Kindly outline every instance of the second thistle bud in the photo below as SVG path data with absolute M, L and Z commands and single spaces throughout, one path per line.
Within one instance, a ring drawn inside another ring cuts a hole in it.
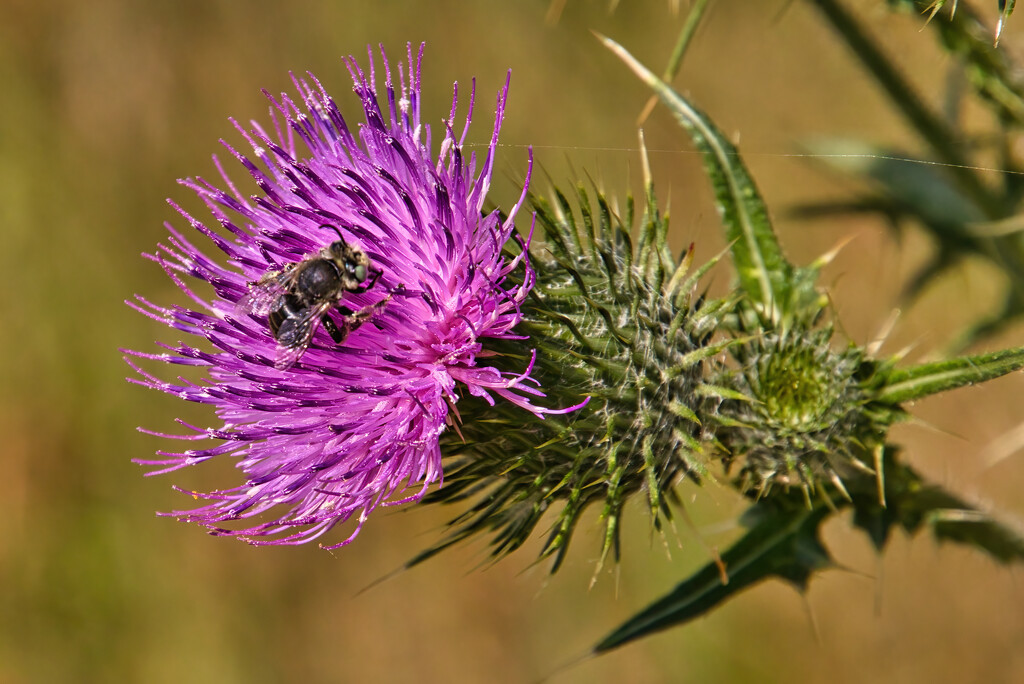
M 876 364 L 865 357 L 864 349 L 852 346 L 836 351 L 830 343 L 832 328 L 810 329 L 797 327 L 780 332 L 767 330 L 729 349 L 739 368 L 721 371 L 718 382 L 747 398 L 743 400 L 729 399 L 720 406 L 718 437 L 727 454 L 726 467 L 739 466 L 739 489 L 762 496 L 776 486 L 802 488 L 808 496 L 823 483 L 831 483 L 841 496 L 847 496 L 842 480 L 856 473 L 875 476 L 873 451 L 882 444 L 892 418 L 875 411 L 872 401 L 871 377 Z
M 669 515 L 674 485 L 685 477 L 701 481 L 709 458 L 703 449 L 712 439 L 706 418 L 722 400 L 716 387 L 705 382 L 708 363 L 730 342 L 710 343 L 727 303 L 692 295 L 703 269 L 691 273 L 692 247 L 676 263 L 666 248 L 667 223 L 650 193 L 635 242 L 631 230 L 635 220 L 632 201 L 621 219 L 599 191 L 593 204 L 582 186 L 577 188 L 577 208 L 558 192 L 553 205 L 537 197 L 531 198 L 546 241 L 530 253 L 537 280 L 515 332 L 529 336 L 529 342 L 500 340 L 491 346 L 513 365 L 524 356 L 524 347 L 536 346 L 537 363 L 533 373 L 555 404 L 571 406 L 587 395 L 590 403 L 575 414 L 537 418 L 478 403 L 462 402 L 461 437 L 449 432 L 444 448 L 457 459 L 446 468 L 446 484 L 431 500 L 475 499 L 470 511 L 453 521 L 453 534 L 442 546 L 476 532 L 490 532 L 495 556 L 519 547 L 549 508 L 558 511 L 542 556 L 555 555 L 557 568 L 582 512 L 593 504 L 599 507 L 605 528 L 601 559 L 613 548 L 618 556 L 620 519 L 627 499 L 638 494 L 644 498 L 656 528 Z

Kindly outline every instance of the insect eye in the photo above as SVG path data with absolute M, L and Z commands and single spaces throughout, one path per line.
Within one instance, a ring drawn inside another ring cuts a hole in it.
M 365 266 L 360 264 L 356 266 L 355 271 L 355 276 L 358 282 L 361 282 L 365 280 L 367 276 L 367 270 Z

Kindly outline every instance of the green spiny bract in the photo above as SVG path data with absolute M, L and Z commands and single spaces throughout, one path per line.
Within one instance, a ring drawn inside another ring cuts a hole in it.
M 775 485 L 801 487 L 807 493 L 817 491 L 822 482 L 831 483 L 841 495 L 846 496 L 842 480 L 853 475 L 874 475 L 875 452 L 883 443 L 890 424 L 902 414 L 891 407 L 880 407 L 872 398 L 877 363 L 867 358 L 863 349 L 852 345 L 838 351 L 831 346 L 832 328 L 810 329 L 795 328 L 781 332 L 767 331 L 729 349 L 739 368 L 726 371 L 715 381 L 734 390 L 750 400 L 728 399 L 721 405 L 717 435 L 728 454 L 725 464 L 739 466 L 738 483 L 741 490 L 763 496 Z
M 719 389 L 706 383 L 707 368 L 730 342 L 710 343 L 730 302 L 692 296 L 696 283 L 710 265 L 691 273 L 692 247 L 677 264 L 666 247 L 667 219 L 660 215 L 650 189 L 635 246 L 629 232 L 634 223 L 634 202 L 628 200 L 625 220 L 615 214 L 600 191 L 593 206 L 583 186 L 577 188 L 578 209 L 556 190 L 553 206 L 540 197 L 530 197 L 546 240 L 531 247 L 531 259 L 538 278 L 515 332 L 529 336 L 529 341 L 502 340 L 487 345 L 520 369 L 530 347 L 536 347 L 537 363 L 532 375 L 542 384 L 552 405 L 570 406 L 589 396 L 589 403 L 577 412 L 540 419 L 478 400 L 460 400 L 461 423 L 441 444 L 448 456 L 444 486 L 427 499 L 435 501 L 473 500 L 470 509 L 452 521 L 451 535 L 412 562 L 423 560 L 450 544 L 479 532 L 490 532 L 494 558 L 514 550 L 526 540 L 549 507 L 559 509 L 540 557 L 555 556 L 552 572 L 558 568 L 583 510 L 599 503 L 605 528 L 601 560 L 612 550 L 618 559 L 620 518 L 627 499 L 641 492 L 658 530 L 676 499 L 672 487 L 685 477 L 700 482 L 710 457 L 704 452 L 713 442 L 706 418 L 722 401 Z

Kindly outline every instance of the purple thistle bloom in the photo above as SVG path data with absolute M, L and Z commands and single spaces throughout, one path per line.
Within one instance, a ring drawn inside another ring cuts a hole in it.
M 405 68 L 399 63 L 397 88 L 383 50 L 385 112 L 377 99 L 372 52 L 368 76 L 351 57 L 346 60 L 367 119 L 354 133 L 315 77 L 293 78 L 302 106 L 286 95 L 270 98 L 273 135 L 254 123 L 249 132 L 233 121 L 264 167 L 223 143 L 254 178 L 263 196 L 244 197 L 214 157 L 228 191 L 199 178 L 182 182 L 202 198 L 221 227 L 234 237 L 228 240 L 171 202 L 190 224 L 227 255 L 228 267 L 214 261 L 168 224 L 169 237 L 150 258 L 158 263 L 198 307 L 161 307 L 139 296 L 129 304 L 150 317 L 209 342 L 213 350 L 181 343 L 158 355 L 128 350 L 126 360 L 142 377 L 129 380 L 196 402 L 213 405 L 223 426 L 209 429 L 183 424 L 192 434 L 164 435 L 186 440 L 221 439 L 213 448 L 159 453 L 161 460 L 136 460 L 165 473 L 223 456 L 236 457 L 247 481 L 238 487 L 191 495 L 208 502 L 199 508 L 165 514 L 206 526 L 215 535 L 237 535 L 257 545 L 306 543 L 355 516 L 355 531 L 331 549 L 351 542 L 374 507 L 418 500 L 443 475 L 438 437 L 455 419 L 460 387 L 493 403 L 494 394 L 539 415 L 553 411 L 533 405 L 532 397 L 543 396 L 530 377 L 532 361 L 520 375 L 509 376 L 477 361 L 486 355 L 483 338 L 519 338 L 511 332 L 521 317 L 519 308 L 535 280 L 524 249 L 511 261 L 502 257 L 502 247 L 515 236 L 513 220 L 526 191 L 503 222 L 497 212 L 483 214 L 508 87 L 499 92 L 493 134 L 478 174 L 476 155 L 463 156 L 463 145 L 472 114 L 474 91 L 461 132 L 454 130 L 457 88 L 436 159 L 431 152 L 430 126 L 420 123 L 420 51 L 415 59 L 410 45 Z M 338 345 L 315 319 L 311 341 L 284 369 L 275 366 L 281 351 L 265 316 L 247 312 L 240 304 L 264 275 L 310 258 L 338 238 L 365 252 L 374 273 L 364 291 L 345 291 L 338 302 L 349 311 L 323 313 L 324 319 L 343 326 L 346 314 L 365 308 L 368 320 Z M 204 382 L 166 381 L 142 369 L 131 356 L 207 369 Z M 186 276 L 210 284 L 214 296 L 205 300 L 184 281 Z M 241 529 L 224 529 L 225 522 L 256 517 Z M 525 277 L 507 278 L 519 266 Z

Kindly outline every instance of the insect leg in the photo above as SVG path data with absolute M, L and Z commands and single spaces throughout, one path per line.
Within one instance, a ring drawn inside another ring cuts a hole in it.
M 344 341 L 350 333 L 357 329 L 364 323 L 372 318 L 376 313 L 384 308 L 391 299 L 390 293 L 385 298 L 378 302 L 367 306 L 357 312 L 353 312 L 350 308 L 340 305 L 335 308 L 345 317 L 340 329 L 332 321 L 330 325 L 334 326 L 340 338 L 334 335 L 330 328 L 327 328 L 335 342 L 339 344 Z M 327 319 L 325 316 L 324 320 L 326 328 Z
M 330 317 L 326 316 L 322 319 L 322 323 L 325 329 L 330 335 L 334 342 L 339 345 L 343 343 L 349 331 L 347 330 L 341 330 Z

